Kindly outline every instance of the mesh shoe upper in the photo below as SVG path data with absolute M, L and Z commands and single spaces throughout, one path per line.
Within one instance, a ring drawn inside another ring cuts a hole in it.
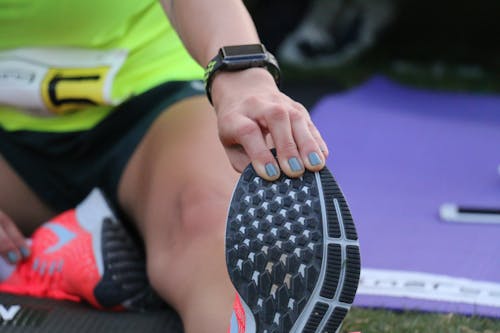
M 31 238 L 31 257 L 18 264 L 10 276 L 0 284 L 0 291 L 5 292 L 75 301 L 83 300 L 98 308 L 119 309 L 125 308 L 139 310 L 164 306 L 164 304 L 151 288 L 146 274 L 145 257 L 141 247 L 137 245 L 124 227 L 115 216 L 107 204 L 105 199 L 99 190 L 95 190 L 75 209 L 69 210 L 57 216 L 37 229 Z

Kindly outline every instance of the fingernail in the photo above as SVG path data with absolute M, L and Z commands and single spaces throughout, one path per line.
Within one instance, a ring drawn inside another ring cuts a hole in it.
M 20 248 L 20 251 L 22 255 L 24 258 L 28 258 L 30 256 L 30 252 L 29 248 L 23 246 L 23 247 Z
M 270 177 L 274 177 L 278 175 L 278 173 L 277 169 L 275 165 L 271 163 L 269 163 L 265 165 L 265 169 L 268 176 Z
M 288 163 L 290 167 L 293 172 L 298 172 L 302 170 L 302 166 L 298 159 L 299 158 L 293 157 L 288 160 Z
M 322 161 L 319 155 L 315 152 L 311 152 L 308 156 L 310 162 L 312 166 L 316 166 L 322 163 Z
M 17 262 L 19 258 L 18 259 L 18 254 L 14 251 L 9 251 L 7 255 L 9 262 L 13 264 L 17 263 Z

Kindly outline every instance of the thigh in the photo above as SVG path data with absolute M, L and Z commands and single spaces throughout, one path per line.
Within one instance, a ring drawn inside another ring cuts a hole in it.
M 25 234 L 29 234 L 38 226 L 53 216 L 54 212 L 37 197 L 34 193 L 16 173 L 5 160 L 1 155 L 0 158 L 0 209 L 12 219 Z
M 214 331 L 213 326 L 227 326 L 222 322 L 213 323 L 213 318 L 229 318 L 231 305 L 234 299 L 234 290 L 229 280 L 225 263 L 224 245 L 226 216 L 232 192 L 238 176 L 232 167 L 219 140 L 215 113 L 204 97 L 194 97 L 175 104 L 157 118 L 135 151 L 124 172 L 118 188 L 118 197 L 123 210 L 134 219 L 143 237 L 146 251 L 148 276 L 153 287 L 162 297 L 178 311 L 184 322 L 192 323 L 194 312 L 197 319 L 204 321 L 208 318 L 206 329 Z
M 204 204 L 207 208 L 207 220 L 220 220 L 221 225 L 216 228 L 223 227 L 231 193 L 238 176 L 232 167 L 219 140 L 215 113 L 204 97 L 192 97 L 173 105 L 159 116 L 137 148 L 125 169 L 118 188 L 118 197 L 123 210 L 134 219 L 148 246 L 163 245 L 169 236 L 177 234 L 175 229 L 180 227 L 176 222 L 179 218 L 190 220 L 178 214 L 189 214 L 189 212 L 181 212 L 181 207 L 185 207 L 185 200 L 191 200 L 193 206 Z M 179 240 L 170 239 L 173 243 Z

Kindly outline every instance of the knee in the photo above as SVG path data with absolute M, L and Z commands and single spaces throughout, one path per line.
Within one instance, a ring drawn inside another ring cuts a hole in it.
M 169 188 L 168 200 L 158 195 L 162 191 L 152 191 L 146 195 L 144 202 L 148 203 L 137 217 L 141 223 L 147 257 L 147 269 L 150 282 L 155 289 L 162 289 L 169 285 L 175 289 L 175 282 L 186 280 L 187 263 L 193 257 L 200 256 L 200 251 L 222 251 L 224 242 L 226 219 L 234 181 L 229 177 L 220 177 L 215 180 L 209 176 L 201 178 L 194 176 L 189 181 L 172 188 L 171 184 L 162 184 L 161 189 Z
M 190 285 L 189 281 L 195 278 L 197 268 L 189 263 L 195 262 L 193 258 L 203 257 L 205 253 L 212 251 L 222 252 L 224 241 L 226 214 L 231 194 L 218 188 L 202 187 L 185 188 L 179 195 L 177 202 L 177 219 L 169 229 L 168 240 L 157 238 L 155 242 L 147 242 L 147 273 L 152 287 L 163 295 L 172 304 L 177 307 L 182 301 L 183 295 L 189 292 L 189 288 L 183 288 Z
M 221 186 L 193 186 L 184 189 L 179 197 L 179 230 L 182 234 L 181 237 L 188 240 L 195 239 L 199 237 L 213 236 L 215 234 L 223 235 L 225 226 L 227 212 L 231 194 L 230 189 L 226 189 Z

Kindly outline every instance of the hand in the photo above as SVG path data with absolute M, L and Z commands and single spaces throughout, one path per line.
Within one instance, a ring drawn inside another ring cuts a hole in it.
M 4 212 L 0 211 L 0 255 L 11 264 L 15 264 L 22 260 L 26 258 L 30 255 L 29 247 L 25 239 L 20 231 L 12 220 Z
M 264 68 L 253 68 L 231 73 L 225 72 L 217 74 L 212 83 L 212 96 L 218 119 L 219 136 L 225 148 L 233 167 L 240 172 L 251 162 L 257 173 L 262 177 L 268 180 L 273 180 L 279 177 L 280 169 L 290 177 L 297 177 L 303 174 L 305 168 L 312 171 L 320 171 L 324 166 L 328 152 L 327 147 L 319 132 L 311 120 L 308 112 L 304 107 L 279 91 L 272 77 Z M 275 147 L 277 152 L 278 164 L 268 148 Z

